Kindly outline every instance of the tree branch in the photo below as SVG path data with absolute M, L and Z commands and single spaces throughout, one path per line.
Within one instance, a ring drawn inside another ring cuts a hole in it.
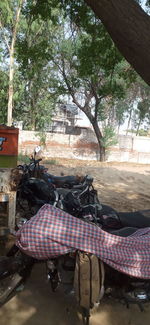
M 20 0 L 17 10 L 16 16 L 15 23 L 13 30 L 12 41 L 11 45 L 11 49 L 14 49 L 15 42 L 16 40 L 17 30 L 19 22 L 20 14 L 22 6 L 22 5 L 25 0 Z
M 137 2 L 138 1 L 128 0 L 84 0 L 93 10 L 100 19 L 106 28 L 111 37 L 121 53 L 126 59 L 147 83 L 150 86 L 150 76 L 148 67 L 150 66 L 150 39 L 149 35 L 150 25 L 150 17 L 145 13 Z

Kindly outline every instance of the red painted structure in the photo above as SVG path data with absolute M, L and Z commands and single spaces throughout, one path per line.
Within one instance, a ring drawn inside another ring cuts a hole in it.
M 19 130 L 18 128 L 10 127 L 4 125 L 0 125 L 0 167 L 15 167 L 16 163 L 17 165 L 18 147 L 18 140 Z

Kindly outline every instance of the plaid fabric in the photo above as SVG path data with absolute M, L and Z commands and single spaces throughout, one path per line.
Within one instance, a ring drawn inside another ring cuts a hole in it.
M 37 259 L 45 259 L 57 257 L 78 249 L 86 252 L 93 253 L 110 266 L 119 271 L 135 277 L 146 279 L 150 279 L 150 228 L 141 229 L 132 235 L 126 238 L 109 234 L 93 224 L 88 223 L 80 219 L 74 217 L 68 214 L 63 211 L 48 204 L 46 204 L 39 210 L 37 214 L 28 221 L 16 234 L 17 237 L 16 242 L 17 246 L 25 253 Z

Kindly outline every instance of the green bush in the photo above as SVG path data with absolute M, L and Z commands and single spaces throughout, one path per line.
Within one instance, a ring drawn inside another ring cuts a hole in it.
M 58 162 L 54 159 L 49 159 L 51 160 L 44 160 L 43 163 L 52 165 L 56 165 L 57 163 Z
M 21 163 L 27 164 L 30 163 L 30 158 L 26 155 L 22 154 L 24 153 L 19 153 L 18 158 L 18 162 Z
M 108 126 L 106 126 L 103 131 L 103 139 L 102 137 L 101 142 L 104 148 L 106 149 L 112 146 L 117 144 L 118 142 L 115 131 L 113 128 L 114 127 Z
M 148 131 L 146 130 L 145 130 L 142 129 L 138 131 L 138 135 L 141 136 L 147 136 L 148 135 Z
M 46 132 L 44 131 L 42 131 L 37 134 L 39 138 L 40 142 L 39 144 L 41 144 L 39 145 L 45 147 L 46 145 Z

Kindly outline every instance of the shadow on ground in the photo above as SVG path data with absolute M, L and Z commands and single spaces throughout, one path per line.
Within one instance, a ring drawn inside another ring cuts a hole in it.
M 59 289 L 57 293 L 52 293 L 50 288 L 45 279 L 44 266 L 40 264 L 35 267 L 30 278 L 27 283 L 25 289 L 0 309 L 0 313 L 1 325 L 51 325 L 81 325 L 82 323 L 81 318 L 77 311 L 76 304 L 73 297 L 68 297 Z M 90 320 L 90 325 L 143 325 L 149 325 L 150 307 L 145 304 L 145 311 L 142 313 L 136 305 L 131 305 L 130 309 L 128 309 L 120 303 L 113 300 L 108 300 L 108 299 L 102 302 L 98 310 L 93 311 Z
M 87 175 L 91 175 L 94 179 L 93 183 L 98 192 L 99 200 L 100 198 L 101 203 L 110 205 L 111 206 L 119 211 L 133 211 L 141 209 L 150 209 L 150 165 L 133 164 L 125 163 L 103 163 L 92 161 L 70 160 L 60 159 L 58 165 L 54 166 L 48 166 L 50 173 L 57 175 L 64 173 L 64 175 L 74 175 L 78 174 Z

